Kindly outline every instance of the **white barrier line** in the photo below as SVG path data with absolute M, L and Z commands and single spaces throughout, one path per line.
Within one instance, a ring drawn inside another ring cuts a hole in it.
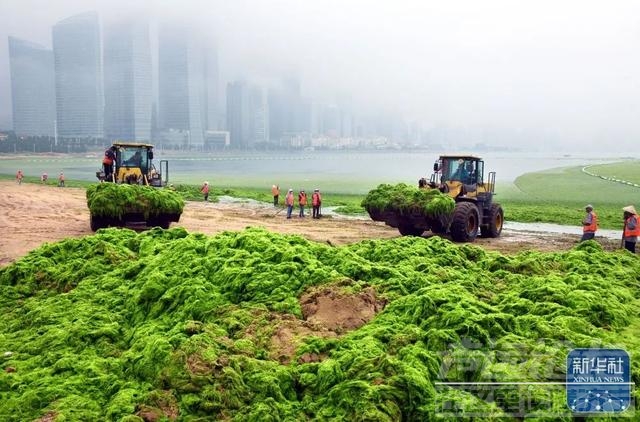
M 635 187 L 640 187 L 640 185 L 629 181 L 618 179 L 614 177 L 608 177 L 589 172 L 587 168 L 591 167 L 591 164 L 590 166 L 586 166 L 582 167 L 581 171 L 589 176 L 598 177 L 603 180 L 610 181 Z

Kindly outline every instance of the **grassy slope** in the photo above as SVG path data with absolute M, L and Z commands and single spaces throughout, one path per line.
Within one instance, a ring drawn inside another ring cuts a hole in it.
M 588 170 L 592 173 L 602 176 L 611 178 L 612 177 L 622 180 L 628 181 L 636 184 L 640 184 L 640 161 L 629 161 L 627 162 L 605 164 L 589 166 Z
M 515 187 L 509 188 L 499 187 L 499 193 L 498 198 L 505 208 L 505 217 L 509 220 L 527 222 L 544 222 L 574 225 L 579 225 L 584 213 L 584 206 L 589 203 L 594 205 L 595 210 L 599 217 L 601 227 L 613 229 L 621 228 L 622 222 L 622 212 L 621 208 L 640 199 L 640 189 L 631 186 L 615 183 L 585 174 L 577 167 L 546 170 L 548 171 L 524 174 L 515 180 Z

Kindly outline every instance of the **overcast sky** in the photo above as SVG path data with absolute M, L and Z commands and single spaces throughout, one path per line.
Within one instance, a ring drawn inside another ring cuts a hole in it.
M 51 47 L 51 26 L 63 18 L 94 9 L 104 18 L 130 14 L 149 15 L 153 19 L 170 16 L 191 21 L 216 39 L 223 79 L 240 77 L 262 79 L 298 74 L 305 94 L 324 101 L 339 99 L 352 103 L 355 108 L 384 109 L 433 126 L 491 128 L 552 133 L 573 144 L 581 142 L 590 147 L 618 145 L 636 149 L 640 142 L 640 0 L 593 1 L 589 0 L 439 0 L 232 0 L 136 1 L 134 7 L 124 0 L 0 0 L 0 127 L 10 122 L 11 111 L 7 35 L 12 35 Z

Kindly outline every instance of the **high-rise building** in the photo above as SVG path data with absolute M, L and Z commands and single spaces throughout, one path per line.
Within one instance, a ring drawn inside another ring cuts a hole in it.
M 209 131 L 217 131 L 222 130 L 225 126 L 223 109 L 221 101 L 222 100 L 220 84 L 217 49 L 212 47 L 205 50 L 205 72 L 207 92 L 206 107 L 207 127 Z
M 104 37 L 104 76 L 105 98 L 104 132 L 106 138 L 112 140 L 149 141 L 151 137 L 152 100 L 152 67 L 148 24 L 141 22 L 125 21 L 105 26 Z
M 328 105 L 323 108 L 321 121 L 322 125 L 322 133 L 326 136 L 337 137 L 341 137 L 341 110 L 338 106 L 334 105 Z
M 164 130 L 173 129 L 188 130 L 188 105 L 187 48 L 186 29 L 165 24 L 160 27 L 158 35 L 158 61 L 159 127 Z
M 310 120 L 310 102 L 302 100 L 300 89 L 300 82 L 295 78 L 287 78 L 282 80 L 279 86 L 270 89 L 268 97 L 270 117 L 269 121 L 270 127 L 270 138 L 276 141 L 286 135 L 305 133 L 309 133 L 311 129 Z
M 201 148 L 204 144 L 204 132 L 209 128 L 216 129 L 218 125 L 208 120 L 214 120 L 218 112 L 217 107 L 217 99 L 209 99 L 217 90 L 209 84 L 217 84 L 217 63 L 215 55 L 206 40 L 192 30 L 184 26 L 171 23 L 165 23 L 159 27 L 158 46 L 159 127 L 165 131 L 184 131 L 187 135 L 189 147 Z
M 13 127 L 16 134 L 29 136 L 54 135 L 55 119 L 55 100 L 53 54 L 52 50 L 31 42 L 9 36 L 9 51 L 13 113 Z
M 227 83 L 226 96 L 227 107 L 226 105 L 227 129 L 230 133 L 230 146 L 233 148 L 247 148 L 249 141 L 249 106 L 248 91 L 244 82 L 238 81 Z
M 233 148 L 252 148 L 258 144 L 269 142 L 269 107 L 267 101 L 267 97 L 264 91 L 261 87 L 255 86 L 242 81 L 231 82 L 227 86 L 227 128 L 230 133 L 230 146 Z
M 263 88 L 256 86 L 249 87 L 250 117 L 251 126 L 250 130 L 251 138 L 250 140 L 252 145 L 269 142 L 270 138 L 269 121 L 269 110 L 266 92 Z
M 92 12 L 72 16 L 57 23 L 52 29 L 55 75 L 56 109 L 58 134 L 63 137 L 92 137 L 101 138 L 103 134 L 103 106 L 100 37 L 100 27 L 97 13 Z

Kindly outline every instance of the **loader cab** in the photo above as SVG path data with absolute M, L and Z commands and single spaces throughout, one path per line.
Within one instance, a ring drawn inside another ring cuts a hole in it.
M 434 173 L 437 175 L 436 179 L 440 184 L 451 182 L 459 182 L 466 185 L 474 185 L 483 184 L 484 170 L 484 163 L 480 158 L 472 156 L 442 156 L 434 164 Z
M 136 168 L 140 168 L 142 173 L 147 173 L 146 169 L 147 169 L 149 165 L 149 161 L 148 156 L 145 149 L 141 147 L 122 147 L 116 155 L 117 157 L 117 166 L 120 167 Z
M 112 144 L 116 147 L 115 174 L 116 183 L 141 184 L 155 186 L 163 186 L 162 173 L 162 165 L 168 168 L 166 160 L 161 160 L 161 168 L 157 170 L 153 162 L 153 145 L 141 143 L 115 142 Z
M 146 185 L 157 187 L 163 187 L 168 185 L 169 179 L 169 168 L 167 160 L 159 160 L 158 165 L 154 164 L 154 158 L 153 145 L 144 143 L 114 141 L 111 148 L 116 153 L 111 176 L 107 177 L 106 170 L 102 169 L 96 172 L 96 177 L 102 182 L 109 182 Z
M 484 162 L 481 158 L 470 155 L 442 155 L 434 164 L 430 186 L 438 189 L 454 198 L 462 197 L 469 198 L 476 198 L 485 197 L 494 193 L 495 183 L 495 172 L 489 172 L 486 180 L 484 172 Z
M 147 151 L 148 151 L 144 145 L 134 144 L 118 144 L 114 143 L 117 147 L 116 151 L 115 170 L 116 183 L 139 184 L 145 184 L 145 176 L 148 172 L 149 162 Z

